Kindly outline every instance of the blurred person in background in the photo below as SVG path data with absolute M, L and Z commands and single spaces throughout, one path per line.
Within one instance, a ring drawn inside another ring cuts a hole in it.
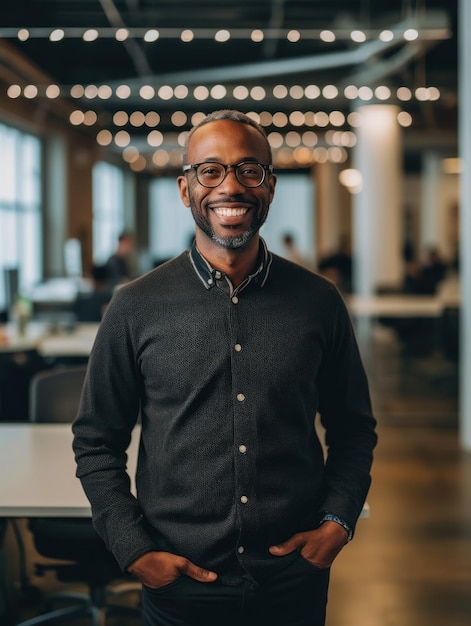
M 111 299 L 113 292 L 108 276 L 107 267 L 102 265 L 94 265 L 91 270 L 91 291 L 79 292 L 76 297 L 74 304 L 74 313 L 78 322 L 100 322 Z
M 118 286 L 128 282 L 137 276 L 136 247 L 136 241 L 135 236 L 132 232 L 124 231 L 119 235 L 117 247 L 114 253 L 111 255 L 106 263 L 106 267 L 108 279 L 112 287 Z

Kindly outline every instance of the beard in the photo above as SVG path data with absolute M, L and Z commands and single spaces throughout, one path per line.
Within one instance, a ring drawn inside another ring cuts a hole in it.
M 251 242 L 265 222 L 269 211 L 269 204 L 262 202 L 251 223 L 243 233 L 231 235 L 229 226 L 227 229 L 228 233 L 226 236 L 218 235 L 214 230 L 208 218 L 199 205 L 199 209 L 195 208 L 195 203 L 190 193 L 190 203 L 192 215 L 196 225 L 210 240 L 218 246 L 228 250 L 242 250 Z

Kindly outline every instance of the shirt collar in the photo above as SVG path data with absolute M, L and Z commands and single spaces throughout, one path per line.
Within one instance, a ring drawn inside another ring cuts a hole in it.
M 202 256 L 194 242 L 189 252 L 189 258 L 197 275 L 206 288 L 210 289 L 216 285 L 216 280 L 218 280 L 225 274 L 221 271 L 212 267 L 206 259 Z M 272 261 L 272 254 L 268 250 L 264 240 L 260 237 L 260 243 L 257 268 L 254 272 L 247 277 L 243 284 L 245 285 L 252 281 L 260 287 L 264 286 L 268 277 Z

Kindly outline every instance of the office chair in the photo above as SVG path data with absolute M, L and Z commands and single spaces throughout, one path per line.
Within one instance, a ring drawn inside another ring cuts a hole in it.
M 140 606 L 125 605 L 113 601 L 126 592 L 140 590 L 140 585 L 130 576 L 131 583 L 111 585 L 124 578 L 123 572 L 95 530 L 90 518 L 31 518 L 28 523 L 36 550 L 44 558 L 58 560 L 54 563 L 36 563 L 36 574 L 42 576 L 49 570 L 54 570 L 57 579 L 62 582 L 86 583 L 89 593 L 62 592 L 46 595 L 45 600 L 52 605 L 54 600 L 73 601 L 71 605 L 51 610 L 22 622 L 16 626 L 32 626 L 58 620 L 62 624 L 64 619 L 89 616 L 93 626 L 103 626 L 107 616 L 114 614 L 140 618 Z M 62 366 L 36 375 L 31 382 L 29 416 L 31 422 L 60 422 L 71 423 L 77 412 L 86 370 L 85 366 Z
M 29 387 L 33 376 L 40 371 L 48 369 L 47 365 L 35 348 L 24 348 L 20 350 L 0 350 L 0 421 L 26 421 L 28 417 L 28 401 Z

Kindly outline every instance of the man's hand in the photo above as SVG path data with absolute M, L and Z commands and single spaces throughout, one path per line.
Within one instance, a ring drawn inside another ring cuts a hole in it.
M 326 568 L 330 567 L 335 558 L 347 542 L 347 531 L 339 524 L 332 521 L 326 521 L 317 529 L 296 534 L 286 541 L 275 546 L 269 548 L 270 553 L 276 556 L 284 556 L 296 550 L 300 552 L 303 557 L 315 566 L 319 568 Z
M 162 587 L 171 583 L 181 576 L 188 576 L 200 582 L 212 582 L 216 580 L 217 574 L 213 572 L 197 566 L 187 559 L 183 557 L 166 552 L 153 551 L 144 554 L 137 559 L 128 567 L 128 571 L 139 579 L 146 586 L 152 588 L 157 588 Z

